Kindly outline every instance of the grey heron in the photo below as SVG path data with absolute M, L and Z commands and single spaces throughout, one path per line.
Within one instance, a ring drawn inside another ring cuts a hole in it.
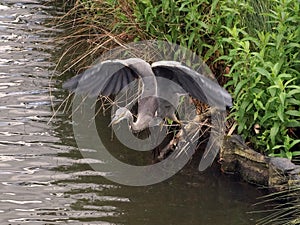
M 158 61 L 150 64 L 139 58 L 131 58 L 123 60 L 109 60 L 100 62 L 84 72 L 75 76 L 63 84 L 64 88 L 79 94 L 85 94 L 89 97 L 97 97 L 98 95 L 107 96 L 118 93 L 123 88 L 136 79 L 142 81 L 143 86 L 142 93 L 138 101 L 138 111 L 134 122 L 133 116 L 129 109 L 122 107 L 117 110 L 111 123 L 115 124 L 124 119 L 127 119 L 131 130 L 135 133 L 146 129 L 151 121 L 156 117 L 165 118 L 169 118 L 173 120 L 177 120 L 174 108 L 170 110 L 171 106 L 164 100 L 160 100 L 161 93 L 166 92 L 169 88 L 166 83 L 158 82 L 158 78 L 163 78 L 180 86 L 186 93 L 204 103 L 224 110 L 228 107 L 232 106 L 232 99 L 229 93 L 216 82 L 177 61 Z

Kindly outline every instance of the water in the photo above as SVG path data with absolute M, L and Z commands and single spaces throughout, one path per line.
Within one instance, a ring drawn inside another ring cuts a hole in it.
M 0 224 L 118 224 L 135 225 L 148 224 L 163 225 L 167 224 L 212 225 L 218 224 L 227 225 L 254 224 L 259 215 L 247 213 L 257 209 L 251 205 L 257 202 L 256 198 L 262 195 L 255 187 L 233 179 L 219 172 L 218 168 L 211 168 L 204 173 L 199 173 L 196 168 L 199 161 L 195 159 L 183 170 L 175 176 L 164 182 L 155 185 L 144 187 L 129 187 L 116 184 L 101 177 L 101 173 L 93 171 L 82 157 L 76 146 L 68 113 L 60 113 L 49 122 L 53 114 L 52 105 L 58 106 L 66 95 L 51 78 L 53 64 L 50 59 L 50 53 L 54 47 L 51 37 L 55 31 L 45 26 L 43 22 L 51 17 L 51 8 L 44 6 L 42 1 L 26 0 L 0 0 L 0 7 Z M 111 144 L 116 151 L 121 147 L 116 144 Z M 49 84 L 53 86 L 50 93 Z

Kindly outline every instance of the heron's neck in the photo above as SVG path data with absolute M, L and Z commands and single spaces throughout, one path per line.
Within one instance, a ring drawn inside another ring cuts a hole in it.
M 139 131 L 139 127 L 137 123 L 135 122 L 133 122 L 133 117 L 131 113 L 130 113 L 127 118 L 128 122 L 129 125 L 132 131 Z
M 143 84 L 142 99 L 143 97 L 152 96 L 157 96 L 157 84 L 156 77 L 154 73 L 150 64 L 144 61 L 143 62 L 135 63 L 133 68 L 132 66 L 132 69 L 136 71 L 137 74 L 139 74 Z
M 138 116 L 137 120 L 135 121 L 137 122 L 133 122 L 133 119 L 132 114 L 128 121 L 130 126 L 131 126 L 131 130 L 134 132 L 138 132 L 143 130 L 147 128 L 149 126 L 149 122 L 152 118 L 146 115 L 142 117 Z

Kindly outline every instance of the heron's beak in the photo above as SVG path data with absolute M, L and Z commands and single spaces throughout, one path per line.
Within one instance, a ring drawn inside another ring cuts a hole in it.
M 108 127 L 112 127 L 111 126 L 116 124 L 120 122 L 119 119 L 120 118 L 114 117 L 109 124 Z
M 117 124 L 122 120 L 124 116 L 123 115 L 119 116 L 121 115 L 117 116 L 114 116 L 109 125 L 107 126 L 110 127 L 113 125 L 116 125 Z

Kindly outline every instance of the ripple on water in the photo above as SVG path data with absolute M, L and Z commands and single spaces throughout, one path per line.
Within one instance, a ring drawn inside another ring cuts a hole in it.
M 50 44 L 48 35 L 54 29 L 48 29 L 42 25 L 42 21 L 50 16 L 44 11 L 45 7 L 40 5 L 40 1 L 24 0 L 3 0 L 0 4 L 0 130 L 0 214 L 0 224 L 17 223 L 26 223 L 30 224 L 36 222 L 42 224 L 63 221 L 67 221 L 68 217 L 63 214 L 72 201 L 68 202 L 63 195 L 53 195 L 53 193 L 64 193 L 65 188 L 53 185 L 54 179 L 66 179 L 72 177 L 66 174 L 51 170 L 61 164 L 66 164 L 62 160 L 58 160 L 57 153 L 70 151 L 69 147 L 61 146 L 59 138 L 48 123 L 52 115 L 51 103 L 56 101 L 49 95 L 49 79 L 51 75 L 49 69 L 54 64 L 49 61 L 50 55 L 46 51 L 53 48 Z

